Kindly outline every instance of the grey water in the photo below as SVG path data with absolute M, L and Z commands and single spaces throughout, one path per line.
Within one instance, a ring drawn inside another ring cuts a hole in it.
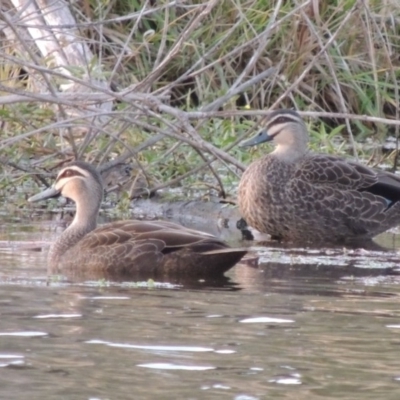
M 398 235 L 388 234 L 380 242 L 392 247 L 390 251 L 329 249 L 313 250 L 301 249 L 257 248 L 261 263 L 256 269 L 241 264 L 229 271 L 227 281 L 218 286 L 203 282 L 196 288 L 146 282 L 119 284 L 99 281 L 71 284 L 62 280 L 48 280 L 45 267 L 46 243 L 63 228 L 62 223 L 46 218 L 37 221 L 8 218 L 0 228 L 0 399 L 231 399 L 235 400 L 278 399 L 400 399 L 400 279 L 398 265 Z

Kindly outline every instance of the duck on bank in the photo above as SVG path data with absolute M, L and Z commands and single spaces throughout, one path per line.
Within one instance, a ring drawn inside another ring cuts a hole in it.
M 361 164 L 338 157 L 325 154 L 316 154 L 309 151 L 308 146 L 309 137 L 306 125 L 297 112 L 292 110 L 278 110 L 271 113 L 266 120 L 262 130 L 254 137 L 242 143 L 242 146 L 251 146 L 270 141 L 276 146 L 275 150 L 250 164 L 241 177 L 238 193 L 238 202 L 240 211 L 247 224 L 260 232 L 268 234 L 274 239 L 281 241 L 339 243 L 369 239 L 387 230 L 400 224 L 400 177 L 391 173 L 372 169 Z

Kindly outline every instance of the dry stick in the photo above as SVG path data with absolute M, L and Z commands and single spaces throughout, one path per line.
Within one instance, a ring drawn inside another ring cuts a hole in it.
M 219 176 L 216 172 L 214 168 L 212 166 L 210 162 L 209 164 L 207 159 L 202 152 L 201 152 L 196 148 L 193 149 L 199 154 L 199 155 L 203 160 L 205 163 L 203 164 L 208 165 L 208 166 L 211 172 L 214 176 L 217 181 L 220 188 L 220 194 L 219 194 L 222 198 L 226 198 L 226 192 L 223 185 L 222 181 Z
M 336 91 L 339 97 L 342 110 L 342 112 L 348 112 L 345 102 L 341 89 L 339 81 L 335 72 L 335 69 L 333 65 L 332 60 L 330 56 L 326 50 L 324 54 L 332 77 L 334 81 L 336 87 Z M 302 8 L 301 12 L 302 16 L 306 21 L 308 25 L 309 30 L 312 32 L 321 49 L 323 47 L 323 43 L 321 39 L 321 35 L 317 32 L 313 24 L 307 14 L 306 14 Z M 350 139 L 352 146 L 353 154 L 356 159 L 358 159 L 358 156 L 355 144 L 354 137 L 349 120 L 346 117 L 345 121 L 346 127 L 349 134 Z
M 127 95 L 125 99 L 121 99 L 118 93 L 111 92 L 110 94 L 100 93 L 57 93 L 57 97 L 50 96 L 52 95 L 20 91 L 4 86 L 0 84 L 0 90 L 19 93 L 0 97 L 0 105 L 4 104 L 27 103 L 36 102 L 61 103 L 71 107 L 73 106 L 77 107 L 78 102 L 90 99 L 94 102 L 112 100 L 145 102 L 143 101 L 162 101 L 166 97 L 154 97 L 152 94 L 134 93 Z M 230 118 L 236 116 L 249 116 L 249 117 L 269 115 L 271 111 L 267 110 L 225 110 L 223 111 L 182 111 L 187 119 L 192 120 L 200 120 L 214 118 Z M 327 112 L 309 111 L 298 111 L 299 115 L 318 118 L 324 117 L 357 120 L 365 122 L 371 122 L 391 125 L 400 126 L 400 118 L 396 119 L 391 119 L 358 114 Z M 38 129 L 34 132 L 29 132 L 25 135 L 30 135 L 50 129 L 58 128 L 64 122 L 58 122 L 53 125 Z M 96 109 L 86 105 L 85 109 L 93 112 L 87 117 L 95 117 L 101 115 Z M 72 117 L 65 121 L 72 122 L 83 118 L 82 117 Z M 110 112 L 106 114 L 112 116 L 123 112 Z
M 208 166 L 213 162 L 219 159 L 215 156 L 211 156 L 211 158 L 204 163 L 196 167 L 184 174 L 165 183 L 156 186 L 152 188 L 150 193 L 152 194 L 156 192 L 156 191 L 172 185 L 178 183 L 184 179 L 198 172 Z M 236 145 L 234 143 L 228 146 L 227 146 L 222 150 L 227 151 Z M 244 171 L 245 167 L 246 166 L 238 167 L 241 171 Z
M 39 61 L 36 55 L 26 43 L 24 39 L 19 33 L 16 27 L 18 25 L 14 23 L 8 18 L 8 14 L 4 13 L 0 7 L 0 15 L 2 18 L 6 23 L 9 29 L 13 32 L 15 36 L 20 42 L 33 61 L 36 62 L 36 65 L 39 65 Z M 48 78 L 46 73 L 47 69 L 44 71 L 38 71 L 42 76 L 43 79 L 46 83 L 48 87 L 50 92 L 52 93 L 55 98 L 56 96 L 56 92 Z
M 0 149 L 15 143 L 21 140 L 26 139 L 31 136 L 35 134 L 41 133 L 53 129 L 59 129 L 64 128 L 67 126 L 71 126 L 74 121 L 78 121 L 82 120 L 82 116 L 75 117 L 70 117 L 69 119 L 54 123 L 38 129 L 10 138 L 4 140 L 0 142 Z M 94 118 L 100 115 L 106 115 L 112 117 L 120 117 L 123 121 L 126 115 L 126 111 L 120 111 L 106 112 L 96 109 L 91 114 L 87 114 L 86 118 Z M 112 136 L 113 135 L 107 132 L 107 134 Z M 150 124 L 149 126 L 153 129 Z M 132 119 L 130 121 L 132 124 Z M 137 123 L 133 120 L 135 124 Z
M 126 100 L 122 96 L 108 90 L 104 90 L 104 88 L 96 86 L 90 83 L 88 85 L 86 81 L 82 81 L 78 79 L 72 79 L 73 81 L 77 81 L 90 88 L 94 91 L 94 88 L 100 89 L 101 92 L 111 95 L 113 99 Z M 47 96 L 43 99 L 43 96 L 35 94 L 33 97 L 37 99 L 39 96 L 42 100 L 48 101 L 52 100 L 59 104 L 59 99 L 53 99 L 55 97 Z M 130 94 L 124 97 L 131 99 L 135 99 L 143 101 L 143 97 L 148 95 L 140 95 Z M 72 94 L 75 100 L 73 103 L 71 102 L 71 106 L 76 107 L 76 94 Z M 39 133 L 39 130 L 35 130 L 37 131 L 27 133 L 24 137 L 27 137 L 35 133 Z M 3 146 L 11 143 L 13 140 L 9 140 L 6 142 L 2 142 Z M 97 113 L 92 114 L 93 118 L 99 115 L 104 116 L 104 113 L 99 114 Z M 75 118 L 75 120 L 81 120 L 81 115 L 79 118 Z M 23 93 L 29 96 L 32 96 L 32 94 Z M 90 107 L 86 107 L 87 111 L 91 109 Z M 87 115 L 84 117 L 88 118 L 91 116 Z M 51 128 L 48 125 L 46 128 L 47 129 Z M 63 74 L 58 74 L 54 74 L 63 76 Z M 20 140 L 23 136 L 19 136 Z M 15 137 L 14 139 L 15 142 Z
M 265 116 L 269 114 L 269 111 L 259 110 L 255 111 L 234 111 L 212 112 L 189 112 L 179 111 L 185 114 L 186 118 L 191 119 L 205 119 L 213 117 L 230 118 L 234 116 Z M 400 121 L 362 115 L 356 115 L 339 113 L 317 112 L 299 112 L 300 115 L 305 116 L 317 117 L 340 118 L 347 118 L 357 120 L 372 122 L 377 122 L 400 126 Z M 51 129 L 63 127 L 68 123 L 71 123 L 75 120 L 81 120 L 81 117 L 75 117 L 65 121 L 60 122 L 20 135 L 16 137 L 4 140 L 0 144 L 3 147 L 11 144 L 35 134 Z M 125 112 L 113 112 L 107 114 L 116 116 L 120 115 L 125 116 Z M 95 113 L 88 115 L 88 117 L 95 117 L 100 114 L 97 109 Z M 154 126 L 150 125 L 146 125 L 146 129 L 154 130 Z M 140 126 L 137 122 L 130 119 L 130 121 Z M 179 136 L 175 139 L 182 140 L 182 136 Z M 242 169 L 241 165 L 234 164 L 239 168 Z M 165 136 L 166 132 L 160 131 Z M 230 162 L 230 159 L 224 161 Z
M 154 136 L 141 144 L 135 148 L 132 148 L 112 133 L 103 131 L 103 134 L 110 136 L 114 139 L 119 142 L 127 149 L 126 153 L 114 160 L 99 167 L 100 172 L 108 169 L 118 164 L 126 161 L 129 157 L 133 157 L 136 162 L 135 166 L 140 168 L 143 173 L 150 186 L 150 180 L 146 170 L 142 167 L 141 163 L 137 159 L 135 155 L 147 147 L 153 145 L 158 141 L 166 137 L 163 135 L 158 135 Z M 97 130 L 102 130 L 100 126 L 96 126 Z M 104 111 L 98 113 L 104 116 Z M 51 155 L 55 157 L 55 154 Z M 46 186 L 48 186 L 46 182 Z
M 165 159 L 178 148 L 183 144 L 181 141 L 176 141 L 176 143 L 162 154 L 153 164 L 153 165 L 157 165 L 161 160 Z
M 257 116 L 266 117 L 272 112 L 272 108 L 267 110 L 240 110 L 210 111 L 206 112 L 198 111 L 191 111 L 187 112 L 183 111 L 188 119 L 191 120 L 215 118 L 229 118 L 237 116 L 241 117 L 246 116 L 252 117 Z M 299 115 L 306 117 L 325 118 L 332 118 L 343 119 L 347 118 L 367 122 L 374 122 L 383 123 L 391 125 L 400 126 L 400 120 L 391 119 L 364 115 L 345 113 L 328 112 L 308 111 L 297 111 Z
M 102 171 L 103 165 L 105 169 L 111 168 L 113 166 L 126 161 L 128 158 L 132 156 L 132 152 L 136 155 L 137 154 L 148 147 L 155 145 L 159 140 L 165 139 L 165 135 L 163 134 L 158 134 L 151 137 L 136 147 L 132 149 L 132 151 L 126 151 L 123 154 L 109 162 L 104 164 L 100 167 L 100 171 L 101 169 Z
M 138 159 L 137 160 L 136 153 L 141 150 L 137 150 L 138 148 L 143 149 L 143 143 L 135 149 L 128 145 L 121 139 L 119 137 L 117 133 L 117 135 L 113 133 L 105 131 L 105 130 L 98 126 L 96 126 L 98 131 L 102 131 L 102 133 L 106 135 L 112 137 L 115 142 L 119 142 L 121 144 L 126 148 L 129 155 L 135 159 L 136 165 L 143 173 L 149 185 L 150 185 L 150 179 L 146 171 L 142 166 Z M 150 141 L 147 141 L 147 145 L 148 147 L 149 143 L 154 143 L 154 139 Z M 110 164 L 107 164 L 107 167 L 110 168 Z M 116 165 L 116 162 L 115 164 L 112 165 Z
M 72 122 L 77 121 L 81 121 L 83 116 L 78 116 L 76 117 L 71 117 L 65 120 L 54 123 L 34 130 L 23 134 L 18 135 L 18 136 L 6 139 L 0 142 L 0 149 L 18 142 L 19 141 L 27 138 L 36 134 L 44 132 L 49 130 L 54 129 L 68 128 L 72 126 Z M 98 111 L 87 116 L 87 118 L 105 115 L 111 115 L 120 114 L 120 112 L 109 112 L 105 113 L 104 111 Z
M 90 99 L 94 102 L 101 101 L 106 101 L 111 99 L 120 100 L 117 92 L 113 96 L 101 93 L 58 93 L 58 97 L 54 97 L 48 94 L 47 95 L 29 92 L 17 91 L 11 88 L 0 85 L 0 90 L 5 90 L 18 92 L 20 94 L 7 95 L 0 97 L 0 105 L 5 104 L 12 104 L 25 102 L 27 103 L 41 101 L 43 102 L 54 103 L 60 102 L 68 106 L 73 106 L 77 107 L 77 102 Z M 267 110 L 226 110 L 224 111 L 182 111 L 189 120 L 217 118 L 228 118 L 236 116 L 266 116 L 271 112 Z M 373 122 L 391 125 L 400 126 L 400 120 L 369 116 L 356 114 L 312 111 L 298 111 L 300 115 L 312 117 L 340 118 L 345 119 L 345 118 L 367 122 Z M 129 94 L 126 100 L 137 101 L 143 102 L 145 100 L 151 101 L 154 100 L 163 100 L 158 97 L 156 98 L 150 94 L 138 94 Z M 88 117 L 95 117 L 99 115 L 94 107 L 92 110 L 89 105 L 85 109 L 95 112 Z M 47 127 L 35 131 L 35 133 L 46 130 L 51 128 Z M 82 117 L 69 119 L 66 121 L 76 121 Z M 120 112 L 112 112 L 107 115 L 117 114 Z M 55 125 L 51 125 L 52 129 L 57 127 Z M 33 133 L 27 133 L 28 135 Z
M 181 140 L 187 143 L 193 147 L 198 149 L 207 151 L 212 154 L 225 161 L 234 165 L 239 168 L 243 168 L 243 164 L 238 161 L 233 157 L 217 148 L 210 143 L 204 140 L 200 137 L 194 139 L 190 139 L 182 135 L 177 134 L 172 132 L 173 127 L 168 121 L 163 118 L 157 113 L 153 112 L 150 110 L 147 112 L 152 116 L 159 119 L 168 126 L 170 127 L 170 130 L 164 131 L 165 135 L 172 137 L 176 139 Z M 160 111 L 167 112 L 169 111 L 169 115 L 174 115 L 182 121 L 184 121 L 184 112 L 165 105 L 160 104 L 158 107 Z M 194 128 L 190 126 L 192 128 L 189 130 L 194 130 Z
M 206 162 L 185 174 L 171 180 L 164 184 L 158 185 L 150 189 L 149 195 L 153 194 L 158 190 L 176 183 L 208 166 L 209 164 L 218 158 L 214 157 L 208 161 L 204 158 Z M 135 148 L 136 154 L 148 147 L 153 145 L 160 140 L 165 139 L 166 134 L 159 134 L 154 136 L 142 143 L 137 147 Z M 110 164 L 113 165 L 127 160 L 127 159 L 133 155 L 128 151 L 116 159 L 106 164 L 105 165 L 109 168 Z M 146 170 L 142 166 L 139 162 L 137 163 L 144 174 L 147 182 L 150 188 L 151 184 Z M 179 146 L 180 144 L 178 141 L 174 146 Z M 132 156 L 134 157 L 136 161 L 136 155 Z M 216 176 L 217 180 L 219 178 Z M 102 167 L 99 168 L 102 170 Z M 201 156 L 203 155 L 199 153 Z
M 92 142 L 97 135 L 97 131 L 95 134 L 90 136 L 89 138 L 86 134 L 84 142 L 80 147 L 80 153 L 83 154 L 86 149 L 91 142 Z M 105 159 L 112 150 L 114 143 L 115 145 L 115 140 L 108 144 L 107 150 L 103 153 L 103 155 L 102 159 Z M 117 138 L 118 137 L 126 130 L 127 126 L 127 122 L 125 122 L 123 126 L 119 129 L 119 133 L 116 133 Z M 113 122 L 115 122 L 110 118 L 109 117 L 107 125 L 109 125 Z
M 15 137 L 10 140 L 3 141 L 2 145 L 5 146 L 26 138 L 34 134 L 45 131 L 54 127 L 59 129 L 64 128 L 69 126 L 67 121 L 61 121 L 63 122 L 58 122 L 50 126 L 47 126 L 31 132 Z M 141 151 L 142 149 L 155 143 L 155 142 L 164 138 L 164 135 L 159 135 L 158 138 L 154 138 L 154 137 L 138 146 L 137 152 Z M 127 151 L 128 155 L 125 155 L 125 159 L 135 154 L 135 149 L 127 148 L 131 151 Z M 45 161 L 64 153 L 57 152 L 51 155 L 45 157 Z M 24 167 L 18 166 L 20 165 L 10 163 L 10 165 L 17 169 L 25 171 Z M 98 115 L 104 115 L 104 111 L 98 110 L 97 108 L 96 113 L 93 117 L 95 117 Z M 48 186 L 46 181 L 39 175 L 39 179 Z M 81 120 L 81 117 L 70 118 L 70 122 L 75 119 Z M 121 162 L 120 158 L 116 160 L 116 163 Z M 87 115 L 89 119 L 92 115 Z M 106 133 L 111 136 L 113 135 L 106 132 Z M 97 130 L 99 128 L 96 124 Z M 125 143 L 122 144 L 126 147 Z
M 141 170 L 145 177 L 148 185 L 150 188 L 151 182 L 150 177 L 146 170 L 139 161 L 135 155 L 147 147 L 154 144 L 160 140 L 164 139 L 166 135 L 164 134 L 159 134 L 149 139 L 145 142 L 133 149 L 127 146 L 123 141 L 118 138 L 116 139 L 129 150 L 122 156 L 117 159 L 119 162 L 124 161 L 131 156 L 135 159 L 136 165 Z M 136 115 L 129 118 L 129 122 L 139 126 L 145 126 L 139 122 Z M 146 128 L 151 131 L 155 130 L 153 126 L 146 124 Z M 129 115 L 125 109 L 124 116 Z
M 211 158 L 204 163 L 192 169 L 186 173 L 165 183 L 157 185 L 150 189 L 150 195 L 163 188 L 171 186 L 196 173 L 210 165 L 213 162 L 219 158 L 218 156 L 212 154 Z M 154 127 L 142 122 L 138 122 L 137 125 L 141 126 L 146 129 L 154 129 Z M 243 171 L 246 167 L 241 164 L 239 166 L 237 161 L 234 166 Z M 229 150 L 234 145 L 231 145 L 223 150 Z M 195 150 L 197 146 L 194 146 L 190 143 L 187 144 L 191 145 Z M 171 136 L 178 140 L 180 139 L 173 135 Z M 187 143 L 188 141 L 182 138 L 182 141 Z M 156 129 L 161 132 L 165 132 L 158 128 Z M 168 133 L 165 134 L 168 135 Z
M 136 165 L 134 166 L 137 166 L 143 174 L 146 180 L 148 187 L 150 187 L 151 183 L 151 179 L 149 175 L 137 156 L 138 155 L 134 153 L 133 152 L 131 156 L 134 160 Z
M 95 124 L 96 117 L 90 117 L 91 121 L 88 127 L 89 128 L 91 132 L 93 126 L 95 127 L 94 132 L 89 134 L 89 132 L 83 136 L 85 137 L 79 147 L 79 151 L 78 158 L 79 160 L 89 146 L 92 141 L 97 137 L 100 130 L 96 128 L 98 124 Z M 102 130 L 105 130 L 106 127 L 111 125 L 114 121 L 110 118 L 107 118 L 107 121 Z M 115 134 L 118 138 L 125 128 L 123 127 L 122 126 L 119 132 Z M 104 158 L 108 153 L 106 150 L 103 155 L 103 159 Z M 103 117 L 107 114 L 102 113 L 102 117 Z M 115 141 L 116 140 L 112 141 L 114 143 Z
M 238 168 L 243 169 L 245 166 L 233 157 L 229 155 L 205 141 L 197 142 L 185 136 L 177 134 L 172 131 L 173 128 L 169 122 L 162 118 L 156 113 L 150 112 L 152 116 L 158 118 L 171 128 L 167 130 L 162 130 L 144 122 L 140 121 L 131 120 L 128 114 L 126 117 L 128 121 L 131 121 L 137 125 L 142 127 L 146 129 L 153 130 L 164 135 L 175 139 L 180 140 L 188 144 L 192 147 L 207 151 L 213 154 L 214 153 L 219 158 L 225 161 L 234 165 Z
M 107 147 L 103 153 L 102 156 L 99 161 L 100 165 L 105 159 L 106 161 L 108 157 L 113 150 L 114 146 L 118 142 L 114 139 L 108 143 Z M 118 132 L 114 135 L 119 138 L 132 124 L 127 122 L 128 121 L 121 121 L 122 125 Z M 133 154 L 136 154 L 135 150 Z M 128 153 L 130 153 L 129 151 L 128 149 Z
M 57 92 L 57 98 L 49 94 L 38 93 L 25 91 L 5 86 L 0 83 L 0 90 L 15 94 L 4 95 L 0 97 L 0 105 L 9 104 L 37 102 L 39 101 L 54 104 L 60 103 L 69 107 L 74 107 L 78 109 L 82 109 L 82 105 L 77 103 L 81 101 L 89 102 L 84 107 L 95 112 L 96 108 L 90 108 L 89 101 L 94 105 L 100 102 L 115 100 L 126 101 L 137 101 L 142 102 L 146 100 L 156 99 L 161 101 L 170 99 L 161 95 L 156 97 L 152 95 L 143 93 L 133 93 L 122 97 L 116 92 L 105 93 L 85 92 L 70 93 L 62 92 Z
M 76 77 L 65 74 L 55 70 L 51 70 L 45 67 L 27 62 L 21 63 L 21 60 L 13 56 L 2 54 L 3 58 L 15 64 L 20 65 L 26 68 L 30 68 L 40 72 L 71 81 L 83 87 L 87 88 L 91 91 L 98 91 L 95 94 L 87 93 L 88 98 L 93 99 L 100 99 L 96 101 L 100 101 L 104 98 L 98 94 L 103 94 L 110 97 L 115 100 L 126 101 L 126 99 L 137 99 L 138 101 L 142 101 L 150 95 L 143 93 L 133 93 L 125 94 L 122 92 L 115 92 L 108 88 L 97 85 L 90 81 L 86 81 Z M 56 92 L 56 95 L 51 96 L 48 94 L 43 94 L 19 91 L 11 88 L 5 87 L 8 92 L 26 95 L 26 96 L 31 98 L 34 97 L 38 99 L 49 99 L 50 102 L 58 104 L 56 100 L 63 95 L 70 96 L 72 99 L 74 95 L 79 96 L 79 93 L 62 93 Z M 81 105 L 72 101 L 68 105 L 72 107 L 74 106 L 78 109 L 81 109 Z M 156 96 L 161 100 L 164 99 L 169 99 L 169 97 L 165 95 Z
M 34 175 L 41 183 L 47 186 L 48 186 L 48 184 L 46 180 L 39 174 L 36 174 L 31 168 L 27 168 L 10 161 L 2 157 L 0 157 L 0 163 L 4 165 L 8 166 L 20 171 Z
M 90 94 L 66 93 L 62 93 L 58 98 L 50 95 L 34 94 L 34 93 L 18 91 L 7 88 L 3 89 L 20 93 L 20 95 L 12 95 L 8 102 L 12 102 L 24 100 L 29 101 L 40 101 L 58 103 L 62 102 L 65 104 L 77 107 L 77 103 L 76 99 L 83 95 L 83 98 L 89 97 L 97 100 L 99 97 L 103 98 L 108 95 L 88 93 Z M 39 129 L 0 142 L 0 148 L 11 144 L 35 134 L 51 129 L 57 129 L 69 127 L 67 123 L 71 123 L 75 121 L 80 121 L 85 118 L 95 118 L 99 116 L 109 115 L 107 116 L 123 115 L 124 111 L 113 111 L 105 113 L 104 111 L 100 111 L 95 107 L 86 106 L 85 109 L 92 112 L 83 116 L 71 117 L 63 121 L 55 123 Z M 126 97 L 135 101 L 145 102 L 144 100 L 154 99 L 155 97 L 144 94 L 131 94 Z M 121 100 L 121 96 L 115 93 L 111 92 L 110 93 L 113 99 Z M 76 100 L 73 102 L 69 98 L 73 98 Z M 0 83 L 0 90 L 3 87 Z M 63 101 L 63 98 L 68 99 Z
M 14 95 L 4 96 L 1 98 L 0 102 L 4 104 L 8 103 L 8 104 L 17 102 L 28 101 L 44 101 L 56 104 L 60 108 L 63 104 L 68 105 L 72 108 L 77 107 L 76 95 L 73 93 L 68 93 L 68 97 L 76 101 L 64 102 L 57 96 L 61 93 L 53 93 L 45 95 L 29 92 L 23 92 L 12 88 L 6 87 L 0 84 L 0 89 L 10 92 L 19 93 Z M 57 124 L 58 129 L 65 128 L 69 134 L 70 140 L 71 145 L 76 158 L 79 158 L 79 154 L 75 145 L 71 130 L 71 126 L 63 124 L 61 125 Z M 25 135 L 21 135 L 5 141 L 0 142 L 0 148 L 8 145 L 12 143 L 25 138 L 39 132 L 41 130 L 35 130 L 37 131 L 32 131 Z M 74 119 L 82 121 L 82 115 Z M 103 113 L 97 114 L 97 116 L 103 116 L 105 112 L 101 112 Z M 47 130 L 51 128 L 47 126 L 42 130 Z M 64 112 L 64 120 L 66 119 L 66 115 Z M 24 97 L 25 95 L 30 97 L 28 98 Z
M 36 55 L 26 43 L 23 39 L 16 27 L 9 19 L 7 14 L 3 12 L 0 7 L 0 15 L 7 24 L 9 28 L 13 31 L 14 35 L 18 38 L 21 44 L 29 56 L 34 61 L 37 66 L 41 63 Z M 51 82 L 46 75 L 48 70 L 42 71 L 44 70 L 37 70 L 41 75 L 49 90 L 51 94 L 55 97 L 57 97 L 57 93 Z M 76 156 L 77 154 L 77 150 L 73 138 L 72 133 L 69 128 L 67 131 L 70 138 L 72 149 Z M 67 114 L 64 108 L 61 104 L 57 104 L 57 105 L 62 116 L 66 118 Z
M 160 63 L 147 77 L 134 87 L 134 90 L 139 91 L 143 91 L 148 87 L 161 76 L 165 68 L 168 64 L 179 52 L 189 36 L 192 32 L 198 25 L 202 19 L 203 19 L 210 13 L 213 8 L 218 2 L 218 0 L 209 0 L 204 7 L 204 4 L 203 4 L 198 15 L 194 17 L 187 27 L 181 34 L 177 39 L 174 45 L 170 51 Z M 123 93 L 128 93 L 133 89 L 123 90 Z

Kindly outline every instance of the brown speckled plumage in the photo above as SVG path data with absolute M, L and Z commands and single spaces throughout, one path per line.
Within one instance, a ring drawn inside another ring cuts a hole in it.
M 369 239 L 400 223 L 400 177 L 383 171 L 377 171 L 357 163 L 333 156 L 312 153 L 307 150 L 308 136 L 305 124 L 296 112 L 289 110 L 278 110 L 269 115 L 264 131 L 243 145 L 253 145 L 271 139 L 277 147 L 273 152 L 252 163 L 243 174 L 239 185 L 238 202 L 243 217 L 250 226 L 279 240 L 299 242 L 319 242 L 340 243 L 362 239 Z
M 113 280 L 160 279 L 170 279 L 175 282 L 190 278 L 194 279 L 220 277 L 246 254 L 246 250 L 231 248 L 221 240 L 209 234 L 186 228 L 177 224 L 165 221 L 147 221 L 129 220 L 106 224 L 96 228 L 96 220 L 102 199 L 103 189 L 100 176 L 92 165 L 82 162 L 74 162 L 63 168 L 60 172 L 53 187 L 31 198 L 30 201 L 37 201 L 60 195 L 70 198 L 76 203 L 76 213 L 72 223 L 51 246 L 48 257 L 48 269 L 51 274 L 61 273 L 74 280 L 83 280 L 104 278 Z

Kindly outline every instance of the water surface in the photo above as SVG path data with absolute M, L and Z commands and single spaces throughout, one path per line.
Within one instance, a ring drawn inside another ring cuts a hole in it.
M 151 284 L 135 285 L 131 283 L 119 285 L 102 282 L 71 284 L 65 281 L 47 280 L 45 268 L 45 253 L 33 241 L 49 242 L 55 233 L 63 229 L 63 224 L 45 219 L 36 223 L 10 219 L 0 228 L 0 399 L 225 399 L 245 400 L 262 399 L 400 399 L 400 279 L 397 266 L 397 237 L 389 235 L 380 240 L 393 249 L 389 252 L 362 250 L 325 249 L 319 250 L 258 248 L 262 263 L 258 269 L 238 265 L 228 273 L 229 280 L 223 286 L 211 287 L 205 281 L 196 288 Z

